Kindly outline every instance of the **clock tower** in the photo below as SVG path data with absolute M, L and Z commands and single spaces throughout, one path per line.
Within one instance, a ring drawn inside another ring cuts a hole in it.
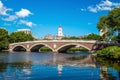
M 62 39 L 63 35 L 62 28 L 62 26 L 59 26 L 58 29 L 58 39 Z

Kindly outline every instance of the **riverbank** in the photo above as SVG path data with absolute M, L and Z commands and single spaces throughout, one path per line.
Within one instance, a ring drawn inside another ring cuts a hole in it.
M 89 51 L 87 49 L 83 48 L 71 48 L 66 51 L 71 52 L 82 51 Z M 46 47 L 42 47 L 41 49 L 40 47 L 40 51 L 53 51 L 51 49 Z
M 101 58 L 104 60 L 109 60 L 113 61 L 120 62 L 120 47 L 116 46 L 112 46 L 105 48 L 101 50 L 97 50 L 99 51 L 93 53 L 92 55 L 96 55 L 96 57 Z
M 89 51 L 87 49 L 83 48 L 71 48 L 66 51 L 74 51 L 72 52 L 79 51 Z
M 9 52 L 9 50 L 1 50 L 0 52 Z
M 51 52 L 52 50 L 51 49 L 46 47 L 43 47 L 39 49 L 40 51 L 47 52 Z

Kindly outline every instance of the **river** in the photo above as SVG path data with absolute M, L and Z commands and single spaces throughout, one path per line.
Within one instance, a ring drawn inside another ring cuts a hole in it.
M 0 52 L 0 80 L 120 80 L 120 67 L 118 63 L 112 63 L 99 61 L 89 53 L 87 52 L 77 52 L 61 53 L 55 54 L 51 52 L 44 53 L 30 52 L 15 52 L 11 53 L 5 52 L 7 53 Z

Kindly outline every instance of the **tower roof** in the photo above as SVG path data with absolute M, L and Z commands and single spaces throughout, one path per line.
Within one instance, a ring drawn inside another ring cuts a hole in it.
M 62 28 L 61 24 L 59 27 L 60 28 Z

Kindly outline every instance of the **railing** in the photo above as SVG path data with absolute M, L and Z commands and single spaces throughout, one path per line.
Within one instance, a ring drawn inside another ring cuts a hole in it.
M 10 44 L 18 44 L 25 43 L 29 43 L 34 42 L 32 43 L 43 42 L 78 42 L 91 43 L 95 43 L 97 41 L 93 40 L 39 40 L 35 41 L 28 41 L 24 42 L 12 43 Z
M 102 41 L 90 40 L 37 40 L 35 41 L 28 41 L 24 42 L 12 43 L 9 45 L 17 44 L 28 43 L 32 43 L 45 42 L 79 42 L 86 43 L 90 43 L 103 44 L 118 44 L 120 43 L 112 42 L 108 42 Z

